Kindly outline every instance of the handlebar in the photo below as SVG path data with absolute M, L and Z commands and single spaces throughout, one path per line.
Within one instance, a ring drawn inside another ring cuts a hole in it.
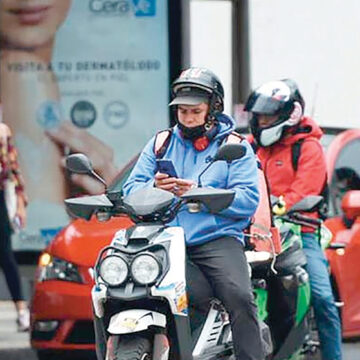
M 319 226 L 321 225 L 323 221 L 321 219 L 313 218 L 297 213 L 293 213 L 295 214 L 290 215 L 290 217 L 293 217 L 298 220 L 306 222 L 310 224 L 317 225 L 315 226 Z
M 309 217 L 298 213 L 293 213 L 291 214 L 287 214 L 283 216 L 281 216 L 282 219 L 298 225 L 310 227 L 314 229 L 318 229 L 321 225 L 322 224 L 322 220 L 314 218 Z

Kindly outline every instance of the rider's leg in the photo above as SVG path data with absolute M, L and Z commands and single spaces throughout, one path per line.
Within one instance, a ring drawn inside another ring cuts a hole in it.
M 289 333 L 295 322 L 296 314 L 298 285 L 296 275 L 291 275 L 287 272 L 283 277 L 281 273 L 279 273 L 275 276 L 271 275 L 267 278 L 268 300 L 268 318 L 267 322 L 270 327 L 274 343 L 274 353 L 276 353 L 282 345 Z M 291 285 L 289 287 L 289 281 Z
M 192 334 L 196 330 L 200 330 L 205 321 L 210 307 L 210 303 L 213 293 L 209 283 L 200 269 L 191 261 L 187 258 L 186 268 L 186 272 L 187 290 L 189 301 L 189 313 L 191 329 Z
M 248 270 L 248 266 L 242 244 L 233 238 L 225 237 L 210 242 L 205 244 L 188 248 L 188 255 L 191 260 L 198 265 L 213 288 L 215 296 L 222 302 L 229 313 L 231 324 L 235 355 L 237 360 L 259 360 L 263 359 L 263 353 L 259 327 L 256 315 L 256 306 L 254 302 Z
M 310 277 L 312 299 L 321 346 L 322 358 L 328 360 L 338 360 L 342 358 L 341 351 L 341 328 L 339 316 L 335 303 L 330 282 L 326 259 L 320 246 L 316 235 L 312 233 L 302 233 L 303 247 L 307 260 L 307 264 L 306 268 Z

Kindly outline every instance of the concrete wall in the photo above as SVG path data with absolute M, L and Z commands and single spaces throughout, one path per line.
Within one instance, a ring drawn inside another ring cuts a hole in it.
M 290 77 L 297 81 L 307 102 L 307 112 L 314 115 L 319 123 L 324 126 L 343 127 L 360 127 L 360 108 L 359 104 L 360 86 L 360 73 L 359 69 L 360 51 L 360 0 L 250 0 L 249 5 L 251 85 L 254 87 L 265 81 Z

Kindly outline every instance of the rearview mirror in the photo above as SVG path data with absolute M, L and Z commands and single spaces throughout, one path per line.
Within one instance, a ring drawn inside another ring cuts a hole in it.
M 103 184 L 104 184 L 105 188 L 106 189 L 107 189 L 107 185 L 104 179 L 95 172 L 88 157 L 84 154 L 80 153 L 75 153 L 77 154 L 72 154 L 66 157 L 66 168 L 70 171 L 77 174 L 82 174 L 89 175 L 95 178 Z
M 198 179 L 198 186 L 201 187 L 201 177 L 210 166 L 216 161 L 222 160 L 227 162 L 230 163 L 235 160 L 242 158 L 246 153 L 246 149 L 243 145 L 237 144 L 225 144 L 221 146 L 220 146 L 215 155 L 213 159 L 203 171 L 199 174 Z
M 78 154 L 72 154 L 66 157 L 66 168 L 70 171 L 74 173 L 81 174 L 90 174 L 94 171 L 93 170 L 91 163 L 87 156 L 81 153 L 76 153 Z
M 242 158 L 246 153 L 246 149 L 243 145 L 239 144 L 225 144 L 220 147 L 219 148 L 213 160 L 213 161 L 217 161 L 222 160 L 229 162 Z

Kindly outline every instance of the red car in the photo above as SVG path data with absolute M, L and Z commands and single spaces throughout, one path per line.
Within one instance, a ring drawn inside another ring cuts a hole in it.
M 104 246 L 109 244 L 113 236 L 117 230 L 129 227 L 133 223 L 126 217 L 113 218 L 105 223 L 99 222 L 95 217 L 88 222 L 80 219 L 73 221 L 59 233 L 41 255 L 36 273 L 33 297 L 31 303 L 31 346 L 36 350 L 39 360 L 65 359 L 64 355 L 88 355 L 88 351 L 94 354 L 94 333 L 92 319 L 92 311 L 90 295 L 93 284 L 92 267 L 95 263 L 97 255 Z M 111 187 L 113 189 L 121 189 L 123 183 L 127 177 L 135 160 L 133 160 L 119 175 Z
M 330 218 L 326 220 L 326 225 L 333 234 L 332 242 L 334 250 L 327 250 L 327 256 L 330 263 L 332 277 L 335 293 L 337 300 L 344 303 L 341 312 L 343 334 L 344 338 L 360 337 L 360 217 L 360 130 L 346 130 L 336 136 L 327 149 L 327 158 L 330 193 Z
M 114 218 L 105 223 L 100 223 L 95 218 L 88 222 L 81 220 L 75 220 L 62 230 L 45 250 L 40 259 L 31 307 L 32 326 L 31 331 L 31 343 L 33 348 L 37 350 L 40 360 L 47 359 L 58 353 L 62 359 L 65 351 L 86 350 L 94 351 L 94 337 L 90 293 L 93 282 L 91 274 L 96 257 L 100 249 L 108 244 L 116 231 L 131 225 L 130 219 L 124 218 Z M 357 177 L 360 173 L 360 130 L 348 130 L 336 136 L 327 149 L 327 158 L 331 191 L 330 206 L 332 216 L 325 223 L 333 233 L 333 248 L 339 243 L 339 249 L 328 251 L 327 255 L 331 265 L 333 282 L 337 300 L 345 302 L 342 311 L 343 333 L 344 337 L 360 336 L 360 293 L 359 289 L 360 277 L 360 200 L 360 191 L 355 191 L 357 184 Z M 113 186 L 120 189 L 134 161 L 123 170 Z M 353 191 L 343 196 L 349 190 Z

